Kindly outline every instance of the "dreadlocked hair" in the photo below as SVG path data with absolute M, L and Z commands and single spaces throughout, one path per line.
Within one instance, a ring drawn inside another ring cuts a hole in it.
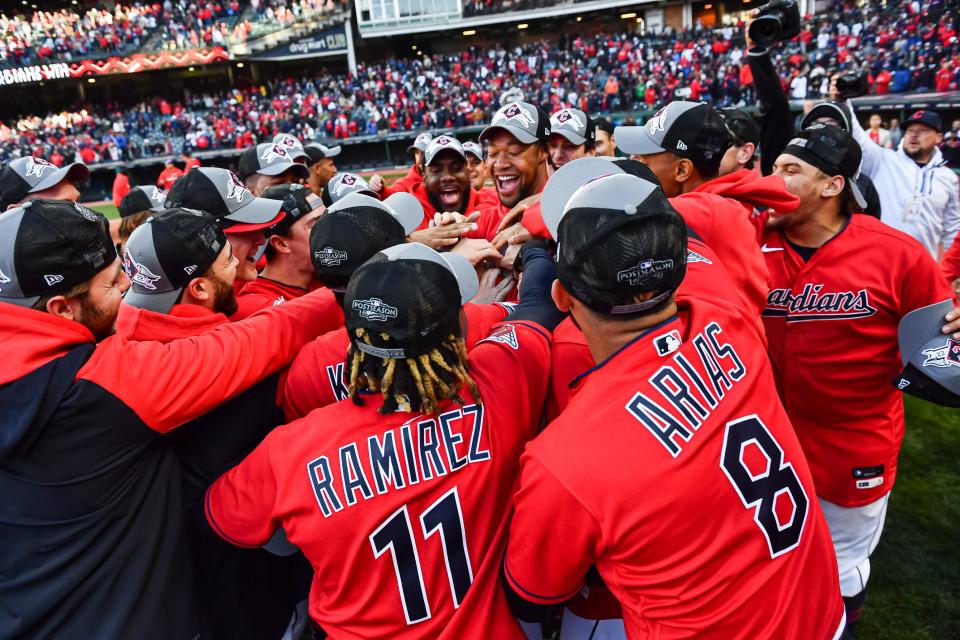
M 379 411 L 387 415 L 397 410 L 410 411 L 416 410 L 428 414 L 437 414 L 441 400 L 451 399 L 462 406 L 465 402 L 458 392 L 466 384 L 476 401 L 480 399 L 478 387 L 466 369 L 467 353 L 463 338 L 451 333 L 442 343 L 427 353 L 403 359 L 386 359 L 369 355 L 351 345 L 348 354 L 350 376 L 349 385 L 349 396 L 356 405 L 363 405 L 360 391 L 379 392 L 385 401 Z M 371 332 L 363 328 L 358 328 L 353 331 L 356 340 L 378 348 L 394 348 L 394 343 L 388 334 Z

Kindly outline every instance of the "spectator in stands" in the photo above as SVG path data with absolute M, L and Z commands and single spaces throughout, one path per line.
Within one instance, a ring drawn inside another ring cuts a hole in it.
M 851 132 L 863 151 L 862 173 L 871 177 L 880 196 L 883 212 L 882 220 L 889 225 L 910 235 L 919 241 L 936 260 L 950 247 L 960 228 L 960 188 L 957 175 L 945 165 L 941 152 L 937 146 L 943 139 L 943 127 L 940 115 L 931 110 L 919 110 L 903 122 L 903 140 L 898 150 L 884 149 L 873 142 L 854 117 L 851 123 Z
M 239 177 L 255 196 L 260 196 L 268 187 L 309 179 L 310 173 L 305 164 L 294 162 L 281 146 L 272 142 L 268 142 L 246 149 L 240 157 L 238 168 Z
M 952 124 L 951 130 L 945 133 L 943 143 L 941 147 L 941 152 L 948 166 L 954 169 L 960 169 L 960 120 L 954 120 Z
M 882 127 L 882 117 L 875 113 L 870 115 L 869 122 L 869 128 L 866 133 L 871 140 L 876 144 L 884 148 L 893 148 L 890 139 L 890 132 L 886 129 Z

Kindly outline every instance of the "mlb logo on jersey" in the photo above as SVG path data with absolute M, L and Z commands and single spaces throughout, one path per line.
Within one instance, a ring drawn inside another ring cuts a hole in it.
M 674 330 L 656 337 L 653 342 L 655 348 L 658 356 L 666 356 L 678 350 L 682 343 L 682 339 L 678 330 Z

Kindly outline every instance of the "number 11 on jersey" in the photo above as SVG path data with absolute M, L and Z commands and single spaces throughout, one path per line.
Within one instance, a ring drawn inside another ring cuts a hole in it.
M 406 621 L 409 626 L 428 619 L 432 616 L 427 596 L 417 546 L 407 507 L 403 505 L 381 524 L 369 537 L 375 558 L 379 558 L 390 550 Z M 473 572 L 469 555 L 457 487 L 453 487 L 419 516 L 420 526 L 425 541 L 439 532 L 454 608 L 458 608 L 463 601 L 473 580 Z

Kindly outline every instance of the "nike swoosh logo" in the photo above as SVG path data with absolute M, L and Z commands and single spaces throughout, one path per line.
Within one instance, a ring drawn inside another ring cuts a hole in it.
M 766 244 L 762 244 L 764 245 L 760 248 L 763 253 L 775 252 L 776 251 L 782 251 L 785 249 L 776 247 L 770 247 Z

